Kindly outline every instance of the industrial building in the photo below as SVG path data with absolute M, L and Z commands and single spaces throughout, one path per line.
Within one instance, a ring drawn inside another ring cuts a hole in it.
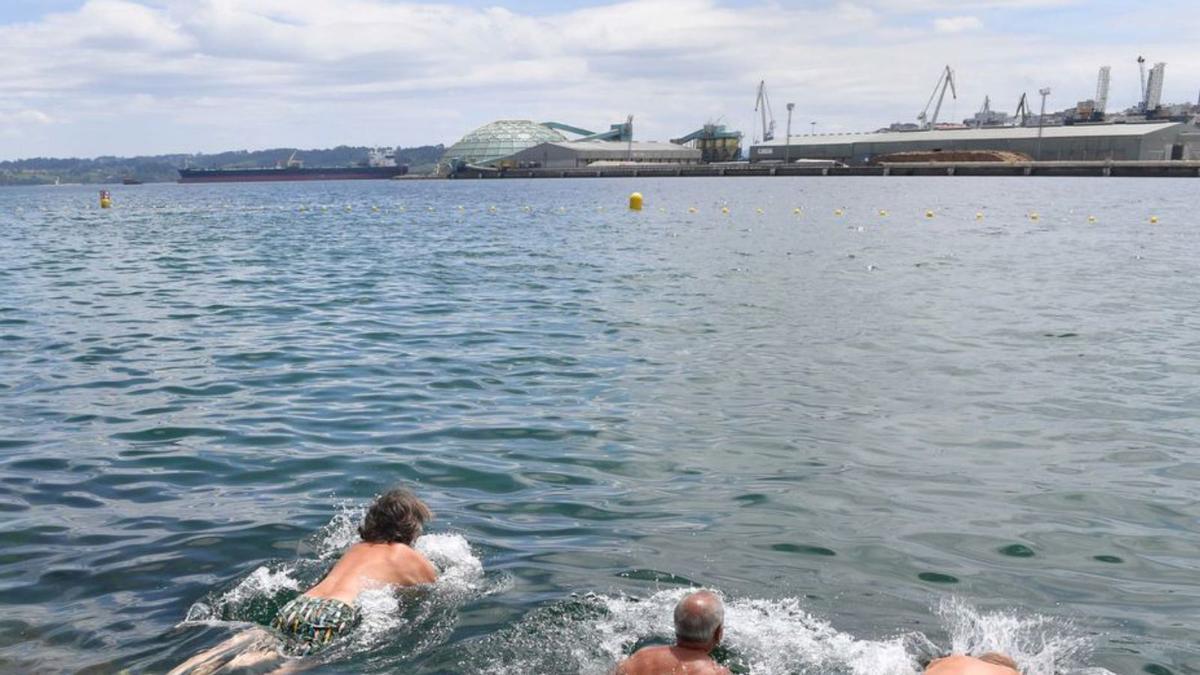
M 551 141 L 567 141 L 566 137 L 558 131 L 548 126 L 526 120 L 498 120 L 480 127 L 463 136 L 460 140 L 448 148 L 443 155 L 443 162 L 457 161 L 465 164 L 486 166 L 497 160 L 538 144 Z
M 801 159 L 836 160 L 851 165 L 868 165 L 880 156 L 900 152 L 927 152 L 981 150 L 996 150 L 1022 153 L 1036 160 L 1049 161 L 1100 161 L 1113 160 L 1144 161 L 1180 159 L 1200 159 L 1200 129 L 1193 125 L 1180 123 L 1133 123 L 1042 127 L 1001 127 L 966 129 L 935 129 L 918 131 L 804 135 L 773 139 L 751 147 L 750 162 L 789 162 Z
M 594 132 L 567 124 L 556 122 L 537 123 L 527 120 L 498 120 L 473 130 L 447 149 L 442 157 L 441 164 L 445 172 L 452 173 L 468 168 L 476 170 L 486 170 L 513 165 L 508 159 L 519 152 L 546 142 L 632 141 L 632 115 L 623 123 L 610 125 L 609 131 Z M 560 132 L 564 131 L 576 135 L 575 139 L 569 139 Z
M 695 164 L 701 161 L 702 153 L 700 149 L 670 143 L 654 142 L 591 141 L 555 141 L 545 142 L 515 153 L 499 161 L 497 165 L 507 168 L 529 168 L 566 169 L 584 167 L 599 162 L 609 165 L 617 163 Z

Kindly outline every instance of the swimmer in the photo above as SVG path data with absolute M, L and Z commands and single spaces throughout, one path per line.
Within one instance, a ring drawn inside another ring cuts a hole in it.
M 412 547 L 423 530 L 423 524 L 433 517 L 429 508 L 408 489 L 396 488 L 378 497 L 369 509 L 359 530 L 362 541 L 351 546 L 320 582 L 284 606 L 270 625 L 285 640 L 285 651 L 290 655 L 303 656 L 315 653 L 354 627 L 359 619 L 356 601 L 363 591 L 386 586 L 414 586 L 433 583 L 437 577 L 436 570 L 426 557 Z M 260 665 L 280 658 L 279 649 L 267 649 L 270 635 L 260 627 L 244 632 L 178 666 L 171 673 L 212 673 L 224 668 Z
M 985 654 L 978 658 L 964 655 L 956 655 L 934 660 L 925 671 L 925 675 L 1021 675 L 1015 662 L 1010 658 L 1001 654 L 991 652 Z
M 675 607 L 674 616 L 676 642 L 674 646 L 662 646 L 644 647 L 617 665 L 615 675 L 729 675 L 730 671 L 713 660 L 709 654 L 720 641 L 723 635 L 723 605 L 721 599 L 711 591 L 703 590 L 686 595 Z

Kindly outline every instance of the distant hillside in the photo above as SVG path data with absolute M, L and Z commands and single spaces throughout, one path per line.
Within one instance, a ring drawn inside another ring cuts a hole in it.
M 172 182 L 178 179 L 177 169 L 186 166 L 197 168 L 228 168 L 273 167 L 286 161 L 293 153 L 309 167 L 331 167 L 352 165 L 366 160 L 369 147 L 339 146 L 331 149 L 300 150 L 293 148 L 281 148 L 253 151 L 240 150 L 213 154 L 178 154 L 130 157 L 99 157 L 92 159 L 35 158 L 0 162 L 0 185 L 26 185 L 51 184 L 57 180 L 63 183 L 118 183 L 129 177 L 144 182 Z M 432 172 L 444 151 L 444 146 L 438 145 L 397 149 L 397 162 L 408 164 L 412 173 Z

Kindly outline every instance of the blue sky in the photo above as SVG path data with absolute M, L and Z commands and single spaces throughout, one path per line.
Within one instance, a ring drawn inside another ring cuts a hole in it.
M 1010 112 L 1020 94 L 1051 86 L 1050 108 L 1061 109 L 1093 95 L 1098 66 L 1112 65 L 1111 110 L 1132 105 L 1138 97 L 1136 56 L 1168 63 L 1164 100 L 1195 101 L 1200 90 L 1200 3 L 1175 0 L 1147 3 L 1071 0 L 840 0 L 827 2 L 683 0 L 485 2 L 481 0 L 405 2 L 398 0 L 2 0 L 0 15 L 0 158 L 211 151 L 256 147 L 450 143 L 467 131 L 496 118 L 551 119 L 599 129 L 633 114 L 638 139 L 667 140 L 715 119 L 754 135 L 754 88 L 765 78 L 782 134 L 786 101 L 796 102 L 795 134 L 817 120 L 819 132 L 859 131 L 916 119 L 941 69 L 949 63 L 957 73 L 959 100 L 947 100 L 942 119 L 968 118 L 988 94 L 996 107 Z

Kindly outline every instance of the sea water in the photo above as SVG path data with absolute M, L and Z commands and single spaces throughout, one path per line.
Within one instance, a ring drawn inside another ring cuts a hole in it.
M 90 188 L 3 188 L 0 205 L 0 671 L 160 671 L 270 616 L 337 561 L 370 498 L 398 481 L 413 485 L 438 514 L 421 545 L 443 572 L 439 585 L 420 593 L 379 589 L 363 597 L 364 626 L 319 658 L 328 672 L 604 672 L 634 647 L 670 641 L 670 608 L 689 587 L 715 588 L 727 601 L 727 638 L 716 655 L 738 673 L 909 673 L 948 651 L 1007 651 L 1030 673 L 1200 673 L 1196 429 L 1200 359 L 1195 181 L 1143 179 L 744 178 L 332 183 L 113 187 L 114 208 L 101 211 Z M 634 189 L 647 197 L 641 213 L 624 208 Z

